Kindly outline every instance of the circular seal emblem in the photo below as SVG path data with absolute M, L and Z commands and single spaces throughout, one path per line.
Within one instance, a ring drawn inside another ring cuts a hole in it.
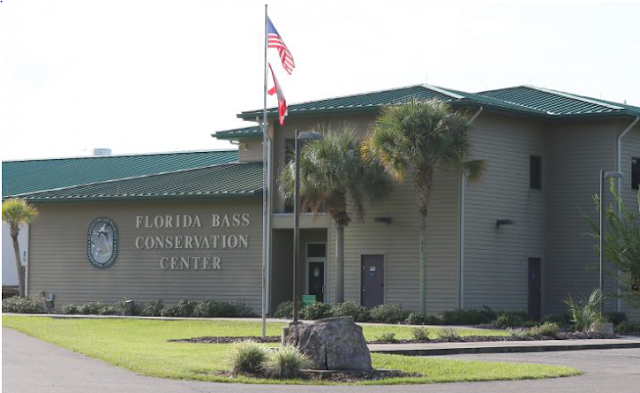
M 113 265 L 117 257 L 118 247 L 118 232 L 115 223 L 110 219 L 103 217 L 93 219 L 88 231 L 87 252 L 88 258 L 91 264 L 98 268 L 107 268 Z

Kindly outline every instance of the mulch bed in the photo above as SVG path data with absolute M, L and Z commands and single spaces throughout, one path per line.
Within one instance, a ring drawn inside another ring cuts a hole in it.
M 499 336 L 467 336 L 458 338 L 446 339 L 421 340 L 409 339 L 400 339 L 392 341 L 380 340 L 376 340 L 368 341 L 368 344 L 379 344 L 398 343 L 402 344 L 411 343 L 435 343 L 458 342 L 493 342 L 516 341 L 562 340 L 585 339 L 610 339 L 617 338 L 617 336 L 608 334 L 600 333 L 568 332 L 562 332 L 556 337 L 543 337 L 545 336 L 529 337 Z M 256 336 L 232 337 L 220 337 L 206 336 L 204 337 L 197 337 L 181 339 L 170 339 L 169 342 L 208 344 L 230 344 L 250 340 L 261 343 L 278 343 L 282 340 L 277 336 L 268 336 L 264 339 Z
M 396 370 L 351 371 L 343 371 L 337 370 L 333 371 L 319 370 L 302 370 L 300 374 L 296 379 L 309 380 L 319 380 L 331 382 L 351 383 L 353 382 L 373 380 L 381 380 L 389 378 L 399 378 L 422 377 L 422 374 L 414 373 L 408 373 Z M 218 376 L 231 378 L 235 378 L 239 376 L 229 371 L 219 371 L 211 373 Z M 244 376 L 255 378 L 263 378 L 277 380 L 277 378 L 271 378 L 261 374 L 251 374 Z
M 267 336 L 264 340 L 262 337 L 256 336 L 230 337 L 222 337 L 207 336 L 203 337 L 199 337 L 180 339 L 171 339 L 167 341 L 172 342 L 189 343 L 212 344 L 228 344 L 240 342 L 249 340 L 254 341 L 260 343 L 280 343 L 281 338 L 277 336 Z

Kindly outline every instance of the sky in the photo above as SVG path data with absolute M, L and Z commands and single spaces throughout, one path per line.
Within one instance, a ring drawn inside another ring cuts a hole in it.
M 254 125 L 236 118 L 237 112 L 262 108 L 263 95 L 264 1 L 158 0 L 93 1 L 79 0 L 2 0 L 0 9 L 0 138 L 2 160 L 91 155 L 94 148 L 109 148 L 116 154 L 235 148 L 226 141 L 217 141 L 209 135 L 215 131 Z M 289 103 L 424 83 L 471 92 L 527 84 L 640 106 L 640 3 L 588 2 L 546 2 L 530 3 L 369 1 L 365 2 L 321 1 L 269 2 L 269 15 L 295 57 L 296 68 L 291 76 L 283 72 L 272 49 L 269 55 Z

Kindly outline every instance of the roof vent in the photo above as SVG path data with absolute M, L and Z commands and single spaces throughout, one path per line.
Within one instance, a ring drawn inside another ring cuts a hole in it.
M 112 150 L 109 148 L 94 148 L 93 151 L 93 156 L 109 156 L 112 154 Z

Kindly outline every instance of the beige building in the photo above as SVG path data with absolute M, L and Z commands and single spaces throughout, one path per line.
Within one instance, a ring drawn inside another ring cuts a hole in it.
M 274 178 L 289 159 L 295 129 L 311 130 L 321 123 L 353 123 L 365 137 L 381 106 L 397 104 L 412 98 L 445 100 L 458 110 L 468 111 L 474 118 L 470 131 L 474 157 L 487 161 L 487 173 L 482 183 L 470 185 L 453 173 L 437 172 L 428 225 L 427 312 L 432 313 L 460 308 L 475 309 L 487 306 L 495 310 L 526 310 L 534 317 L 564 311 L 563 299 L 568 295 L 585 295 L 598 285 L 597 256 L 580 210 L 593 215 L 592 197 L 598 190 L 600 169 L 621 171 L 625 176 L 618 185 L 629 205 L 634 203 L 640 181 L 640 108 L 528 86 L 522 86 L 473 94 L 430 86 L 421 85 L 292 105 L 283 128 L 276 123 L 274 110 L 269 111 L 269 133 L 273 141 L 271 161 Z M 261 295 L 261 247 L 262 132 L 258 126 L 215 133 L 216 138 L 238 142 L 237 158 L 226 163 L 71 185 L 21 194 L 40 207 L 42 215 L 30 228 L 28 280 L 28 294 L 54 293 L 58 305 L 96 300 L 113 301 L 128 298 L 140 301 L 191 299 L 245 300 L 259 311 Z M 400 304 L 407 309 L 419 308 L 418 245 L 418 218 L 411 182 L 396 185 L 387 199 L 366 208 L 363 220 L 355 220 L 345 229 L 345 298 L 369 306 L 383 303 Z M 335 303 L 335 229 L 328 215 L 308 213 L 301 218 L 299 293 L 313 295 L 320 301 Z M 268 295 L 271 308 L 292 297 L 292 262 L 293 215 L 283 200 L 276 194 L 272 200 L 272 243 L 270 257 Z M 639 317 L 638 311 L 613 298 L 606 307 Z M 253 122 L 262 111 L 247 111 L 237 116 Z M 109 253 L 107 236 L 118 236 L 114 255 Z M 615 292 L 618 282 L 607 276 L 606 287 Z

